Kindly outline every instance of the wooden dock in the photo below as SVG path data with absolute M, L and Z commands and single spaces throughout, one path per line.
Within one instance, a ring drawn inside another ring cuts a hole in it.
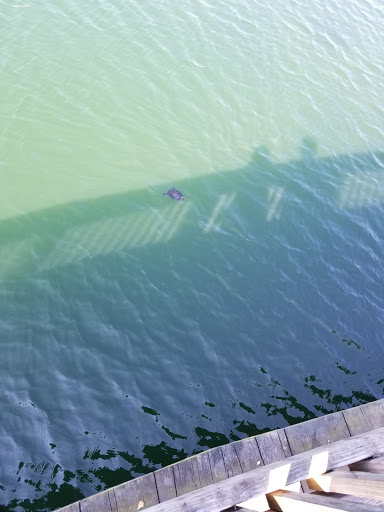
M 146 509 L 150 512 L 220 512 L 224 510 L 256 511 L 311 512 L 339 511 L 360 512 L 384 512 L 384 426 L 384 399 L 364 405 L 328 415 L 299 424 L 245 439 L 212 449 L 147 475 L 132 480 L 60 509 L 60 512 L 135 512 Z

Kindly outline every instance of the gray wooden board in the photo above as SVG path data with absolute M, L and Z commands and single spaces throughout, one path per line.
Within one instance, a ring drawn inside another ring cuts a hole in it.
M 118 512 L 136 512 L 143 508 L 147 508 L 156 504 L 159 503 L 154 474 L 152 473 L 141 477 L 137 478 L 124 484 L 122 484 L 113 488 L 115 494 Z
M 343 415 L 352 436 L 372 430 L 384 426 L 384 399 L 377 401 L 343 411 Z
M 208 452 L 209 456 L 210 463 L 213 481 L 215 483 L 219 482 L 228 478 L 228 475 L 225 466 L 222 452 L 220 447 L 212 449 Z
M 213 480 L 208 452 L 204 452 L 197 455 L 196 460 L 200 481 L 201 488 L 202 487 L 209 485 L 213 483 Z
M 235 448 L 232 444 L 226 444 L 221 447 L 225 466 L 228 476 L 231 477 L 242 473 L 241 465 L 240 464 Z
M 80 505 L 81 512 L 117 512 L 117 506 L 113 489 L 111 489 L 89 497 L 81 500 Z
M 384 475 L 380 474 L 356 471 L 333 471 L 326 474 L 314 476 L 313 478 L 308 480 L 309 484 L 309 487 L 315 490 L 320 490 L 348 494 L 368 498 L 373 497 L 377 499 L 384 500 Z
M 174 472 L 176 489 L 177 497 L 182 495 L 200 488 L 200 481 L 198 471 L 197 462 L 194 456 L 184 460 L 174 465 Z
M 335 413 L 304 422 L 284 429 L 288 440 L 291 451 L 293 455 L 321 446 L 350 437 L 350 433 L 342 413 Z
M 365 460 L 354 463 L 349 466 L 350 470 L 355 471 L 364 471 L 384 474 L 384 456 L 374 458 Z
M 362 412 L 360 406 L 359 408 L 355 408 L 343 411 L 343 415 L 349 430 L 352 436 L 360 434 L 366 432 L 370 430 L 369 426 Z
M 384 399 L 377 401 L 366 404 L 361 407 L 362 412 L 371 430 L 380 428 L 384 426 Z
M 349 495 L 344 494 L 327 492 L 325 493 L 321 491 L 313 491 L 312 494 L 317 495 L 324 495 L 332 497 L 335 497 L 342 501 L 344 500 L 349 501 L 365 504 L 367 504 L 384 507 L 384 501 L 378 500 L 371 498 L 365 498 Z
M 183 496 L 155 506 L 150 512 L 196 512 L 204 510 L 204 512 L 218 512 L 259 495 L 268 492 L 273 492 L 283 487 L 306 478 L 314 477 L 320 473 L 370 457 L 384 450 L 384 428 L 333 443 L 290 457 L 285 460 L 262 467 L 195 491 Z
M 277 431 L 281 444 L 283 450 L 286 457 L 290 457 L 293 454 L 290 447 L 285 429 L 279 429 Z
M 256 441 L 263 461 L 265 465 L 282 460 L 286 457 L 286 452 L 282 444 L 278 431 L 272 431 L 256 436 Z
M 173 498 L 177 496 L 176 490 L 174 474 L 174 470 L 173 466 L 169 466 L 162 469 L 155 471 L 154 474 L 158 495 L 160 502 L 166 501 Z
M 246 472 L 256 468 L 263 465 L 263 461 L 258 447 L 255 438 L 251 437 L 233 443 L 235 449 L 241 466 L 242 472 Z
M 307 512 L 311 511 L 316 512 L 326 511 L 355 512 L 380 512 L 382 509 L 375 506 L 348 501 L 343 501 L 333 496 L 331 497 L 324 494 L 315 494 L 305 495 L 298 493 L 287 491 L 279 491 L 268 496 L 268 500 L 270 505 L 273 510 L 297 510 L 297 512 Z

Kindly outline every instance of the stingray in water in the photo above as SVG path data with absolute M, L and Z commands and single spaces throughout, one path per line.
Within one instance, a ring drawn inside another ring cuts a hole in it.
M 167 193 L 163 193 L 163 195 L 167 195 L 173 199 L 178 200 L 178 201 L 184 199 L 184 197 L 181 192 L 174 187 L 171 189 L 169 189 Z

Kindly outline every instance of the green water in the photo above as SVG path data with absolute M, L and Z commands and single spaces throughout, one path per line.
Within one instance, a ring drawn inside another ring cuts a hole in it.
M 255 2 L 108 2 L 57 2 L 54 6 L 25 0 L 0 4 L 0 99 L 0 395 L 2 455 L 0 463 L 0 510 L 51 510 L 209 447 L 383 397 L 383 291 L 384 264 L 382 242 L 384 179 L 382 84 L 384 77 L 383 37 L 384 7 L 375 1 L 262 4 Z M 175 185 L 186 198 L 179 203 L 162 194 Z

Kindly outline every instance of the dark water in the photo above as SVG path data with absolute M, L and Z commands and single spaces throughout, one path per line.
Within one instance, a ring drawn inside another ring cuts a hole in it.
M 163 188 L 103 197 L 97 200 L 73 203 L 4 221 L 0 224 L 0 237 L 14 248 L 22 244 L 29 257 L 20 263 L 10 261 L 1 291 L 2 367 L 1 430 L 1 501 L 4 510 L 50 510 L 213 446 L 383 397 L 383 261 L 381 230 L 384 221 L 381 190 L 384 154 L 354 154 L 331 158 L 317 157 L 314 141 L 303 141 L 302 158 L 282 165 L 272 161 L 263 148 L 257 149 L 247 167 L 177 184 L 187 198 L 181 204 L 161 195 Z

